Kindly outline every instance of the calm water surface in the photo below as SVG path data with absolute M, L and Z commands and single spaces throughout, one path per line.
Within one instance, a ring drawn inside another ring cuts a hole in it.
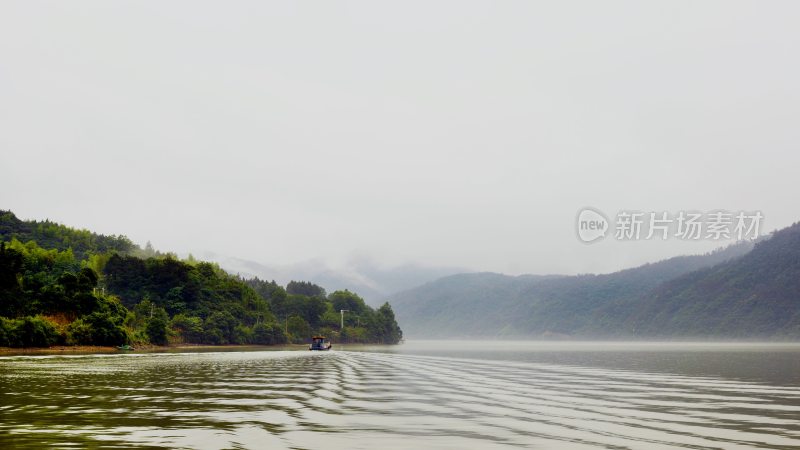
M 0 448 L 93 447 L 378 449 L 382 448 L 645 448 L 800 448 L 800 345 L 756 344 L 409 342 L 400 346 L 344 346 L 329 352 L 267 351 L 55 356 L 16 356 L 0 358 Z

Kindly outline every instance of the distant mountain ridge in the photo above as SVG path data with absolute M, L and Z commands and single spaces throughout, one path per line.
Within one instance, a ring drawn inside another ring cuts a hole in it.
M 661 328 L 647 325 L 649 316 L 661 314 L 660 320 L 669 315 L 660 303 L 653 300 L 669 297 L 668 287 L 691 293 L 689 280 L 707 273 L 716 274 L 750 254 L 754 247 L 754 243 L 745 241 L 704 255 L 681 256 L 605 275 L 549 276 L 524 275 L 515 277 L 491 273 L 465 274 L 450 276 L 389 297 L 407 336 L 436 338 L 481 336 L 497 338 L 526 336 L 553 337 L 626 337 L 675 336 L 686 330 L 702 337 L 702 330 L 689 325 L 689 320 L 684 317 L 684 327 Z M 776 237 L 755 245 L 759 250 L 758 255 L 783 241 L 783 234 L 776 233 Z M 800 255 L 800 245 L 796 245 L 792 254 Z
M 266 280 L 273 280 L 284 285 L 293 280 L 307 280 L 324 287 L 328 291 L 348 289 L 359 293 L 367 303 L 373 306 L 380 306 L 385 298 L 393 294 L 445 276 L 465 272 L 464 268 L 444 267 L 431 267 L 414 264 L 406 264 L 390 267 L 384 267 L 367 258 L 358 258 L 350 260 L 344 268 L 334 268 L 319 260 L 312 260 L 294 264 L 282 265 L 265 264 L 240 258 L 229 257 L 210 252 L 199 254 L 204 259 L 214 261 L 229 272 L 248 278 L 256 277 Z
M 772 234 L 771 238 L 758 243 L 752 251 L 737 259 L 677 277 L 662 284 L 642 298 L 629 313 L 625 325 L 626 332 L 638 335 L 673 337 L 678 335 L 701 336 L 721 336 L 739 338 L 793 339 L 800 337 L 800 222 Z

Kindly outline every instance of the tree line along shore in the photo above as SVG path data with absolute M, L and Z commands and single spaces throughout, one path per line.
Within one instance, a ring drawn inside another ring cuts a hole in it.
M 143 249 L 124 236 L 108 236 L 72 228 L 49 221 L 22 221 L 9 211 L 0 211 L 0 347 L 28 348 L 57 346 L 182 345 L 269 345 L 307 342 L 312 334 L 323 334 L 341 343 L 372 343 L 397 344 L 403 337 L 389 303 L 374 309 L 355 293 L 345 290 L 328 293 L 321 287 L 310 282 L 292 281 L 285 286 L 257 278 L 247 279 L 227 273 L 216 264 L 156 251 L 149 244 Z M 346 310 L 343 329 L 340 310 Z

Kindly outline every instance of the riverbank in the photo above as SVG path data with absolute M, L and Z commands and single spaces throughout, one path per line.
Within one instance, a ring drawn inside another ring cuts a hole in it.
M 89 353 L 112 353 L 121 352 L 116 347 L 98 346 L 53 346 L 51 347 L 17 348 L 7 347 L 0 347 L 0 355 L 17 355 L 40 354 L 57 354 L 61 353 L 66 354 Z
M 300 344 L 282 344 L 272 345 L 234 344 L 220 345 L 198 344 L 175 344 L 163 346 L 151 345 L 136 345 L 133 350 L 121 350 L 116 347 L 108 346 L 91 346 L 79 345 L 73 346 L 65 345 L 46 347 L 17 348 L 13 347 L 0 347 L 0 356 L 49 355 L 98 354 L 141 353 L 220 352 L 253 351 L 308 351 L 309 344 L 302 343 Z M 348 344 L 334 344 L 334 349 L 349 348 L 359 348 L 373 346 L 392 346 L 393 344 L 346 343 Z
M 118 353 L 126 353 L 133 350 L 121 350 L 114 346 L 68 345 L 58 345 L 60 346 L 19 348 L 15 347 L 0 347 L 0 356 L 26 355 L 47 354 L 45 355 L 56 354 L 95 354 Z M 148 345 L 135 346 L 135 351 L 148 352 L 164 351 L 173 348 L 191 348 L 191 346 L 158 346 Z
M 191 351 L 202 352 L 244 351 L 271 350 L 308 350 L 308 344 L 255 345 L 214 345 L 192 344 L 166 345 L 165 346 L 145 345 L 135 346 L 135 350 L 121 350 L 116 347 L 108 346 L 63 346 L 20 348 L 0 347 L 0 356 L 37 355 L 83 354 L 95 354 L 138 353 L 162 353 Z

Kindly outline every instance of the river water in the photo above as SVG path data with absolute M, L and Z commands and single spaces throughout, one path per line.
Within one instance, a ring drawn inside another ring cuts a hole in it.
M 401 448 L 489 449 L 494 448 L 722 448 L 800 448 L 800 344 L 531 343 L 449 342 L 408 342 L 399 346 L 345 346 L 326 352 L 264 350 L 55 356 L 9 356 L 0 358 L 0 448 L 93 447 L 372 449 Z

